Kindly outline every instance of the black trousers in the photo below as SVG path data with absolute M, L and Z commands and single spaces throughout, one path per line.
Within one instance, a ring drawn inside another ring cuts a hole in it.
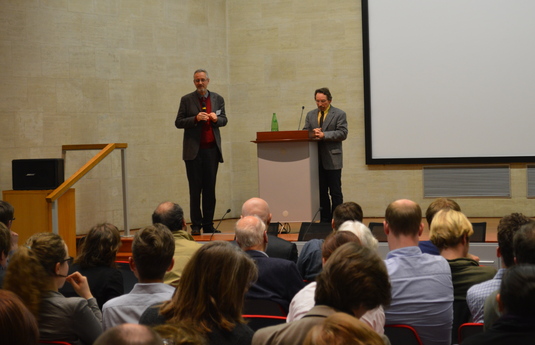
M 202 227 L 205 232 L 213 232 L 213 221 L 216 202 L 215 190 L 217 173 L 220 157 L 220 153 L 216 145 L 212 148 L 200 149 L 197 157 L 193 160 L 189 160 L 185 161 L 189 186 L 191 227 L 198 230 Z M 202 211 L 201 208 L 201 201 L 202 203 Z
M 328 170 L 324 169 L 320 160 L 319 169 L 319 186 L 321 214 L 320 222 L 332 222 L 332 213 L 337 206 L 343 203 L 343 196 L 341 186 L 341 169 L 333 170 Z

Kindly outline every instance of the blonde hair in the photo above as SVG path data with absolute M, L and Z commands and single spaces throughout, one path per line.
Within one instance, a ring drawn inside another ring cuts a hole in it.
M 63 260 L 67 254 L 64 242 L 59 235 L 51 233 L 37 233 L 30 237 L 27 241 L 24 246 L 19 247 L 11 259 L 7 271 L 4 284 L 5 289 L 16 293 L 36 318 L 39 320 L 39 314 L 42 297 L 43 292 L 49 290 L 55 273 L 55 265 Z
M 302 345 L 344 345 L 348 344 L 357 345 L 384 345 L 382 338 L 368 326 L 363 322 L 354 317 L 347 314 L 338 312 L 333 314 L 328 317 L 321 323 L 313 327 L 308 333 Z
M 454 247 L 461 243 L 464 236 L 469 237 L 473 234 L 473 230 L 471 222 L 468 219 L 463 213 L 450 209 L 444 209 L 436 213 L 431 224 L 430 233 L 430 241 L 441 250 L 451 247 Z

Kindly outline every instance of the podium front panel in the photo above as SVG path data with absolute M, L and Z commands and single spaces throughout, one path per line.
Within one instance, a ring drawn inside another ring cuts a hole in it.
M 310 141 L 294 142 L 266 142 L 257 144 L 259 181 L 259 196 L 268 202 L 272 215 L 272 222 L 310 222 L 319 208 L 318 166 L 317 143 Z

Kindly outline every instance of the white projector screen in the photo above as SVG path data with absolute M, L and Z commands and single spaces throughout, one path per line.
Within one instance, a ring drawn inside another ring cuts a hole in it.
M 362 0 L 364 65 L 366 147 L 366 164 L 482 163 L 535 162 L 535 0 Z

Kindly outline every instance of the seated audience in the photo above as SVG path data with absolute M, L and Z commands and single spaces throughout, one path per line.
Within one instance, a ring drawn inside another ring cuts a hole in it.
M 384 345 L 385 343 L 379 335 L 373 331 L 364 323 L 358 319 L 345 313 L 334 313 L 328 317 L 321 323 L 313 327 L 308 333 L 302 345 L 345 345 L 349 344 L 354 345 Z
M 18 248 L 11 259 L 5 279 L 5 289 L 15 292 L 38 320 L 40 336 L 40 340 L 63 341 L 75 344 L 92 344 L 102 332 L 102 315 L 95 299 L 92 295 L 86 278 L 78 272 L 68 275 L 69 265 L 74 258 L 68 256 L 68 249 L 65 243 L 57 234 L 49 233 L 38 233 L 31 236 L 24 245 Z M 57 291 L 64 285 L 66 280 L 71 284 L 80 297 L 73 297 L 67 298 Z
M 8 228 L 4 224 L 0 222 L 0 288 L 2 288 L 5 274 L 7 267 L 8 256 L 11 249 L 11 236 Z
M 203 335 L 209 345 L 242 345 L 250 344 L 253 332 L 242 317 L 242 313 L 245 293 L 257 275 L 257 269 L 253 260 L 239 248 L 225 241 L 212 241 L 202 246 L 192 257 L 185 267 L 175 293 L 170 301 L 148 308 L 143 314 L 139 323 L 151 326 L 167 323 L 173 325 L 178 324 Z
M 524 264 L 535 265 L 535 221 L 530 220 L 530 222 L 522 226 L 514 235 L 513 239 L 514 265 Z M 495 291 L 489 295 L 485 301 L 484 310 L 484 324 L 485 329 L 490 328 L 496 320 L 501 316 L 496 299 L 497 291 Z
M 173 269 L 165 273 L 164 279 L 164 283 L 177 287 L 177 285 L 184 267 L 191 257 L 202 245 L 202 244 L 195 241 L 193 237 L 186 231 L 187 227 L 185 222 L 183 209 L 178 204 L 170 202 L 161 202 L 152 214 L 152 220 L 153 224 L 159 223 L 165 225 L 172 232 L 175 244 L 174 261 Z
M 18 246 L 18 239 L 19 235 L 15 232 L 11 230 L 14 219 L 15 221 L 14 213 L 14 209 L 12 205 L 6 201 L 0 200 L 0 223 L 3 223 L 10 230 L 11 238 L 11 246 L 10 255 L 11 257 Z
M 266 254 L 270 257 L 273 257 L 285 259 L 292 261 L 296 264 L 298 257 L 298 252 L 296 244 L 273 235 L 268 234 L 269 245 L 266 250 Z M 257 215 L 262 220 L 267 228 L 270 225 L 272 217 L 268 203 L 264 200 L 260 198 L 250 198 L 242 206 L 242 210 L 241 217 Z
M 443 209 L 450 209 L 461 212 L 461 209 L 458 203 L 451 199 L 445 198 L 438 198 L 433 201 L 428 207 L 425 214 L 426 220 L 428 225 L 428 229 L 430 229 L 434 215 L 439 211 Z M 440 255 L 438 248 L 429 240 L 425 241 L 419 241 L 418 245 L 423 253 L 435 255 Z
M 268 242 L 265 225 L 259 217 L 255 216 L 247 216 L 238 220 L 235 226 L 236 242 L 256 263 L 258 270 L 258 279 L 250 288 L 246 295 L 246 299 L 255 299 L 268 300 L 276 302 L 287 312 L 292 299 L 299 290 L 305 285 L 297 269 L 296 264 L 288 260 L 268 257 L 265 251 Z
M 84 238 L 79 250 L 80 253 L 69 270 L 69 273 L 78 272 L 87 277 L 88 283 L 93 295 L 96 299 L 100 309 L 102 309 L 104 303 L 113 298 L 120 296 L 124 293 L 123 278 L 115 263 L 117 253 L 121 244 L 121 240 L 119 231 L 116 226 L 109 223 L 104 223 L 97 225 L 90 229 L 88 233 Z M 59 290 L 66 297 L 78 296 L 70 284 L 66 284 Z
M 533 344 L 535 337 L 535 266 L 526 264 L 517 264 L 507 269 L 502 279 L 499 292 L 496 297 L 496 301 L 503 316 L 498 319 L 491 327 L 484 332 L 470 337 L 463 341 L 462 345 L 491 345 L 514 344 Z
M 373 236 L 368 228 L 362 223 L 355 221 L 347 221 L 342 224 L 338 231 L 328 236 L 325 240 L 322 251 L 323 261 L 324 265 L 336 248 L 347 242 L 357 242 L 377 252 L 378 244 L 377 239 Z M 316 282 L 311 282 L 295 295 L 291 302 L 289 312 L 287 318 L 287 322 L 289 322 L 300 319 L 311 309 L 313 308 L 315 303 L 314 296 L 316 288 Z M 366 312 L 360 319 L 371 327 L 379 334 L 384 334 L 385 316 L 382 306 Z
M 161 337 L 154 331 L 148 327 L 143 325 L 126 323 L 121 325 L 115 326 L 107 330 L 95 341 L 94 345 L 162 345 L 164 344 Z
M 129 258 L 130 267 L 140 283 L 136 283 L 130 293 L 111 299 L 103 305 L 103 326 L 105 330 L 124 323 L 138 323 L 140 316 L 150 305 L 170 299 L 174 292 L 175 288 L 163 283 L 164 273 L 173 268 L 173 258 L 175 246 L 173 237 L 169 229 L 162 224 L 158 224 L 140 229 L 135 233 L 132 245 L 132 251 L 133 257 Z
M 316 276 L 322 271 L 322 247 L 324 240 L 322 239 L 313 239 L 306 242 L 302 249 L 301 248 L 297 262 L 298 270 L 303 278 L 307 281 L 314 281 Z M 362 223 L 363 219 L 363 212 L 361 206 L 354 202 L 346 202 L 337 206 L 333 212 L 333 218 L 331 224 L 334 232 L 336 231 L 341 224 L 347 221 L 357 221 Z
M 259 329 L 254 335 L 252 344 L 288 345 L 302 344 L 309 331 L 316 325 L 323 323 L 327 317 L 337 312 L 343 312 L 359 319 L 365 313 L 382 305 L 387 306 L 390 301 L 390 284 L 384 263 L 375 252 L 355 242 L 350 242 L 344 244 L 335 250 L 316 279 L 317 285 L 315 293 L 316 305 L 302 318 L 292 322 Z M 389 343 L 387 338 L 383 335 L 382 339 Z
M 513 213 L 502 218 L 499 223 L 497 229 L 498 246 L 497 251 L 497 257 L 500 257 L 502 266 L 493 278 L 487 281 L 474 285 L 468 289 L 467 293 L 466 300 L 472 316 L 472 322 L 480 323 L 484 323 L 484 306 L 486 298 L 493 292 L 498 290 L 504 273 L 506 269 L 514 265 L 513 238 L 515 234 L 521 226 L 530 222 L 531 219 L 519 213 Z
M 0 343 L 8 345 L 38 345 L 39 335 L 38 325 L 34 315 L 29 311 L 17 295 L 10 291 L 0 289 Z
M 443 257 L 423 253 L 418 246 L 419 238 L 423 232 L 422 213 L 418 204 L 410 200 L 403 199 L 392 202 L 387 208 L 385 214 L 384 228 L 390 251 L 387 255 L 385 262 L 392 286 L 392 301 L 390 307 L 385 309 L 386 324 L 406 324 L 412 326 L 418 333 L 424 345 L 451 345 L 451 340 L 453 289 L 451 271 L 447 262 Z
M 450 266 L 454 290 L 454 302 L 453 311 L 454 313 L 452 335 L 452 340 L 456 339 L 458 329 L 460 325 L 471 320 L 471 314 L 466 301 L 466 297 L 468 289 L 475 284 L 483 282 L 493 278 L 497 271 L 492 267 L 479 266 L 478 262 L 468 257 L 469 243 L 469 238 L 473 233 L 472 225 L 463 213 L 449 209 L 445 209 L 440 211 L 434 216 L 430 231 L 431 241 L 436 245 L 440 252 L 442 257 L 446 258 Z
M 152 329 L 161 336 L 168 344 L 177 345 L 206 345 L 205 339 L 201 334 L 190 328 L 183 325 L 178 324 L 165 324 L 156 326 Z

